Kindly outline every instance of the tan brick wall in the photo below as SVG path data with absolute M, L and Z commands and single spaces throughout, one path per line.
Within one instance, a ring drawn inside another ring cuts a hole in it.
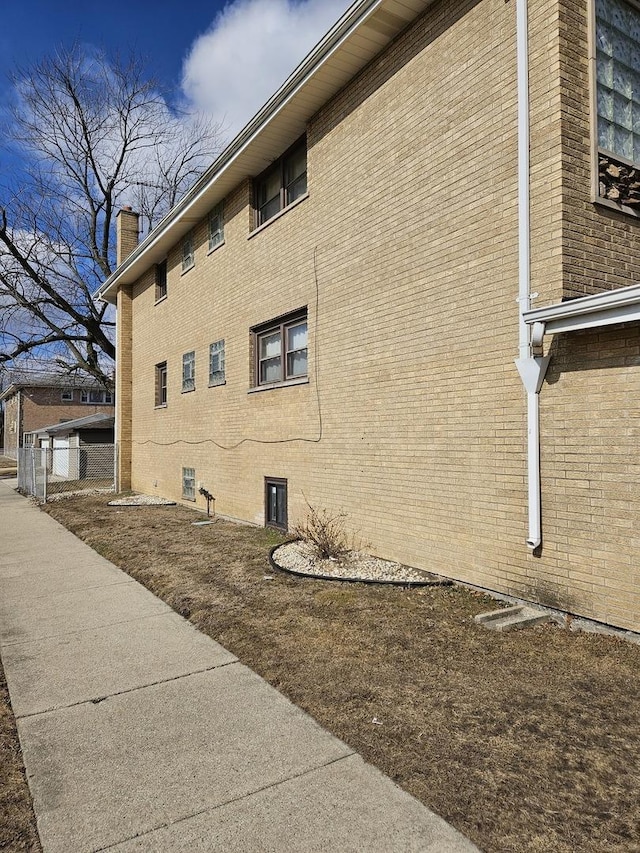
M 515 4 L 496 0 L 474 2 L 437 4 L 313 119 L 308 130 L 309 197 L 249 239 L 249 184 L 244 184 L 226 200 L 225 244 L 209 255 L 204 221 L 195 228 L 195 268 L 181 275 L 179 245 L 168 258 L 168 298 L 155 305 L 152 269 L 134 287 L 132 374 L 132 488 L 181 499 L 181 467 L 195 467 L 197 480 L 215 495 L 217 512 L 260 524 L 264 519 L 264 476 L 288 478 L 290 522 L 304 512 L 304 501 L 349 512 L 350 523 L 373 552 L 488 588 L 567 605 L 629 627 L 640 627 L 637 614 L 614 605 L 625 589 L 606 577 L 604 562 L 597 587 L 580 588 L 578 575 L 591 558 L 562 515 L 572 499 L 561 482 L 573 477 L 560 414 L 580 388 L 578 372 L 543 389 L 545 545 L 540 558 L 526 551 L 526 402 L 513 362 L 517 355 L 517 148 Z M 563 180 L 567 170 L 561 69 L 565 47 L 561 10 L 553 1 L 531 2 L 532 186 L 532 277 L 539 304 L 561 300 L 565 270 L 561 240 L 566 231 Z M 309 383 L 250 394 L 250 327 L 306 305 L 309 317 Z M 226 385 L 207 388 L 209 343 L 226 339 Z M 196 391 L 181 394 L 181 354 L 196 350 Z M 168 362 L 168 406 L 155 409 L 154 364 Z
M 640 327 L 629 325 L 559 336 L 550 348 L 553 356 L 541 401 L 543 500 L 545 525 L 545 568 L 530 591 L 559 606 L 603 621 L 638 629 L 640 609 L 640 542 L 638 520 L 640 516 L 640 464 L 637 457 L 640 440 Z
M 640 219 L 594 203 L 592 199 L 592 140 L 595 133 L 596 117 L 592 116 L 588 53 L 586 49 L 593 0 L 559 0 L 562 49 L 561 74 L 562 84 L 563 150 L 563 235 L 565 296 L 572 297 L 609 290 L 640 282 Z
M 129 208 L 123 208 L 118 213 L 116 217 L 116 250 L 117 256 L 116 260 L 118 266 L 132 253 L 138 244 L 139 236 L 139 214 L 133 211 Z

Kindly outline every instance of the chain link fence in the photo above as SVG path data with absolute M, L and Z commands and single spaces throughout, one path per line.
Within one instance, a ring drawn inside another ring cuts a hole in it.
M 18 487 L 22 492 L 36 497 L 43 502 L 55 494 L 93 489 L 113 489 L 115 480 L 115 448 L 113 444 L 97 444 L 93 445 L 70 446 L 49 448 L 26 447 L 18 450 Z

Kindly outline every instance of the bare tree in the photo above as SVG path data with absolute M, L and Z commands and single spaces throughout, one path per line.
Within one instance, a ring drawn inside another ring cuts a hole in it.
M 49 358 L 68 371 L 86 371 L 105 384 L 110 385 L 114 355 L 113 313 L 105 304 L 96 304 L 91 295 L 115 268 L 115 216 L 122 205 L 130 204 L 141 212 L 145 229 L 153 226 L 208 166 L 219 146 L 220 128 L 204 119 L 171 111 L 154 83 L 145 78 L 140 59 L 112 62 L 102 53 L 77 48 L 57 54 L 13 75 L 17 100 L 6 133 L 14 145 L 13 161 L 24 166 L 0 192 L 0 364 L 16 364 L 26 357 Z

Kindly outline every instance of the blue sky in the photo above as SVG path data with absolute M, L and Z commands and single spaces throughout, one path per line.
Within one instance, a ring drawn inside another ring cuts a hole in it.
M 189 0 L 188 4 L 155 2 L 148 0 L 109 0 L 105 3 L 85 2 L 78 0 L 23 0 L 23 3 L 3 3 L 0 33 L 0 69 L 3 95 L 7 90 L 6 75 L 15 62 L 28 64 L 60 45 L 70 46 L 75 40 L 105 47 L 108 53 L 132 48 L 144 55 L 152 74 L 169 88 L 179 87 L 183 60 L 194 41 L 212 22 L 225 4 L 223 0 Z
M 245 124 L 350 4 L 349 0 L 209 0 L 189 0 L 185 3 L 144 0 L 108 0 L 104 3 L 76 0 L 24 0 L 2 5 L 0 32 L 0 105 L 6 104 L 11 92 L 6 75 L 16 63 L 27 65 L 62 45 L 68 47 L 78 40 L 104 49 L 111 55 L 119 51 L 125 56 L 132 48 L 145 58 L 151 76 L 158 79 L 171 101 L 183 101 L 206 112 L 225 124 L 231 137 Z

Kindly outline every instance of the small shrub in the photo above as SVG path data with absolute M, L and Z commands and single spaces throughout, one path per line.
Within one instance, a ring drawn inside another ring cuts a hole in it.
M 353 537 L 347 532 L 346 525 L 347 513 L 343 511 L 333 513 L 325 508 L 320 509 L 311 505 L 307 501 L 308 511 L 306 518 L 294 528 L 294 534 L 315 548 L 316 552 L 321 559 L 329 558 L 339 560 L 348 554 L 354 548 Z

